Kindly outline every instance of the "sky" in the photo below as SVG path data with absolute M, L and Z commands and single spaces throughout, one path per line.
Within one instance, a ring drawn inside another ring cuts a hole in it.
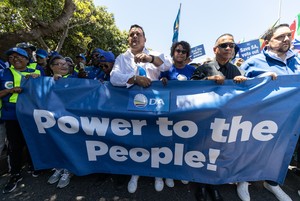
M 193 62 L 199 62 L 207 57 L 214 57 L 213 48 L 215 42 L 218 37 L 225 33 L 229 33 L 234 34 L 235 42 L 244 41 L 244 42 L 257 39 L 270 27 L 279 19 L 279 23 L 286 23 L 291 24 L 295 18 L 300 12 L 300 0 L 225 0 L 227 1 L 219 0 L 153 0 L 149 1 L 137 0 L 94 0 L 95 6 L 105 6 L 108 12 L 114 14 L 116 24 L 119 29 L 128 31 L 132 24 L 138 24 L 143 27 L 146 37 L 146 47 L 170 56 L 170 48 L 172 44 L 173 30 L 173 25 L 177 15 L 180 4 L 181 2 L 181 11 L 179 29 L 179 41 L 183 40 L 186 41 L 193 47 L 203 44 L 205 49 L 206 55 L 194 59 Z

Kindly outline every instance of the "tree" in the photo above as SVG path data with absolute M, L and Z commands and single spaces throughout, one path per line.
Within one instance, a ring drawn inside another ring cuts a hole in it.
M 96 47 L 112 51 L 117 55 L 125 50 L 126 46 L 126 33 L 119 31 L 115 25 L 114 19 L 112 14 L 108 13 L 104 7 L 95 7 L 91 0 L 49 0 L 45 1 L 33 0 L 4 0 L 0 4 L 0 19 L 2 23 L 0 29 L 0 44 L 1 50 L 6 50 L 16 45 L 17 43 L 25 41 L 31 42 L 37 46 L 49 50 L 55 50 L 66 56 L 74 56 L 81 52 L 87 52 Z
M 9 14 L 7 15 L 2 15 L 3 19 L 0 21 L 5 22 L 2 26 L 0 38 L 0 49 L 7 49 L 11 47 L 15 46 L 16 43 L 24 41 L 34 41 L 44 36 L 50 35 L 51 33 L 56 32 L 62 29 L 66 25 L 73 14 L 75 10 L 75 5 L 72 0 L 65 0 L 63 9 L 59 16 L 48 22 L 41 20 L 34 15 L 28 15 L 34 10 L 32 6 L 28 6 L 28 3 L 35 2 L 39 1 L 26 1 L 22 2 L 18 1 L 9 1 L 5 0 L 1 6 L 2 14 L 6 12 Z M 27 3 L 27 8 L 25 4 L 25 3 Z M 42 5 L 39 6 L 43 7 Z M 11 5 L 11 7 L 8 6 Z

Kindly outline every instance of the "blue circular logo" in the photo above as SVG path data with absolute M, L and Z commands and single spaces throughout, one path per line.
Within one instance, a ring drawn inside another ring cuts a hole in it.
M 142 94 L 137 94 L 136 96 L 135 94 L 134 101 L 134 105 L 138 108 L 143 108 L 147 106 L 148 102 L 148 100 L 146 96 Z

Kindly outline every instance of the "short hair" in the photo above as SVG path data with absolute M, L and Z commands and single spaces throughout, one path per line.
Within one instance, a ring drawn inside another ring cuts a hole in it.
M 129 30 L 129 33 L 131 29 L 134 28 L 140 28 L 142 30 L 143 34 L 144 38 L 145 37 L 145 33 L 143 28 L 139 25 L 135 24 L 131 25 L 131 26 Z
M 60 55 L 56 55 L 52 57 L 49 61 L 49 65 L 52 65 L 53 64 L 55 60 L 61 59 L 65 60 L 66 59 L 62 56 Z
M 268 41 L 272 38 L 274 34 L 278 29 L 282 27 L 286 27 L 290 28 L 289 24 L 283 23 L 285 24 L 280 24 L 274 27 L 272 27 L 266 31 L 262 37 L 261 38 L 265 40 L 269 40 Z
M 216 39 L 215 44 L 216 47 L 217 45 L 217 43 L 220 38 L 224 36 L 229 36 L 233 38 L 234 40 L 234 36 L 233 35 L 229 33 L 226 33 L 221 35 Z
M 187 58 L 190 56 L 191 48 L 189 43 L 185 41 L 179 41 L 181 42 L 176 42 L 172 44 L 171 48 L 171 52 L 170 54 L 172 58 L 174 55 L 175 50 L 177 46 L 182 45 L 182 46 L 187 52 Z

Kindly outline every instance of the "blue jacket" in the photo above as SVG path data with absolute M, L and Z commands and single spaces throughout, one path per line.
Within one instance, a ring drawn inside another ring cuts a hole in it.
M 286 63 L 285 63 L 279 59 L 267 53 L 265 48 L 260 54 L 253 56 L 245 61 L 241 66 L 241 67 L 245 72 L 245 76 L 251 78 L 256 77 L 266 72 L 274 72 L 278 75 L 285 75 L 300 74 L 300 60 L 291 49 L 287 52 L 287 56 Z

